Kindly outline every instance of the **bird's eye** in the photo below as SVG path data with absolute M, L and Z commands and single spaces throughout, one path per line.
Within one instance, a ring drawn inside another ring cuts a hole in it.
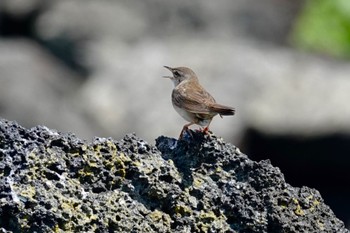
M 174 75 L 176 76 L 180 76 L 180 73 L 178 71 L 174 71 Z

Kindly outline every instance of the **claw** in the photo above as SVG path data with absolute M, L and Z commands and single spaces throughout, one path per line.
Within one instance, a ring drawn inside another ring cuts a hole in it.
M 184 126 L 180 134 L 179 139 L 179 140 L 183 139 L 185 131 L 187 133 L 192 137 L 193 137 L 193 136 L 188 127 L 189 126 Z
M 183 135 L 185 131 L 187 132 L 188 131 L 188 127 L 184 126 L 181 132 L 178 140 L 179 140 L 183 139 Z
M 209 132 L 209 127 L 205 127 L 202 132 L 205 134 L 208 134 Z

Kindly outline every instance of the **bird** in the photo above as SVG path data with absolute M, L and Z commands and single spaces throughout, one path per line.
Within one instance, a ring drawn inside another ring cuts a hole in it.
M 223 116 L 235 115 L 235 108 L 219 104 L 215 100 L 202 86 L 199 82 L 198 78 L 194 71 L 187 67 L 178 67 L 172 68 L 168 66 L 163 66 L 167 69 L 171 71 L 173 76 L 162 76 L 165 78 L 169 78 L 173 82 L 174 86 L 171 97 L 173 107 L 188 123 L 184 125 L 180 134 L 179 139 L 182 139 L 185 131 L 187 132 L 190 126 L 195 124 L 203 127 L 202 132 L 206 134 L 209 132 L 209 126 L 214 116 L 218 115 Z

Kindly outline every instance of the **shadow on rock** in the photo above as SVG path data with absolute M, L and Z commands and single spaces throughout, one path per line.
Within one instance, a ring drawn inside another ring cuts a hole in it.
M 173 138 L 162 136 L 156 139 L 156 146 L 158 150 L 162 152 L 162 157 L 166 160 L 172 160 L 179 171 L 183 176 L 183 183 L 184 187 L 191 186 L 193 181 L 192 172 L 205 163 L 209 163 L 215 161 L 215 158 L 212 156 L 208 156 L 208 153 L 203 153 L 206 151 L 202 150 L 207 146 L 209 141 L 208 139 L 209 135 L 204 135 L 203 133 L 195 131 L 190 131 L 190 133 L 185 133 L 183 139 L 177 140 Z

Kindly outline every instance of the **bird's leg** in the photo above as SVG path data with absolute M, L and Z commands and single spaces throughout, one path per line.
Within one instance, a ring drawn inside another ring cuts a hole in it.
M 184 131 L 185 132 L 186 131 L 190 132 L 188 130 L 189 126 L 193 125 L 195 123 L 190 122 L 190 123 L 184 125 L 179 137 L 179 140 L 182 139 Z M 191 135 L 192 137 L 192 134 Z
M 207 125 L 203 130 L 202 132 L 205 134 L 208 134 L 209 130 L 209 127 Z
M 202 132 L 205 134 L 207 134 L 209 130 L 209 127 L 207 125 L 203 130 Z
M 202 132 L 205 134 L 208 134 L 209 130 L 209 126 L 212 120 L 210 120 L 210 121 L 206 127 L 204 128 Z

